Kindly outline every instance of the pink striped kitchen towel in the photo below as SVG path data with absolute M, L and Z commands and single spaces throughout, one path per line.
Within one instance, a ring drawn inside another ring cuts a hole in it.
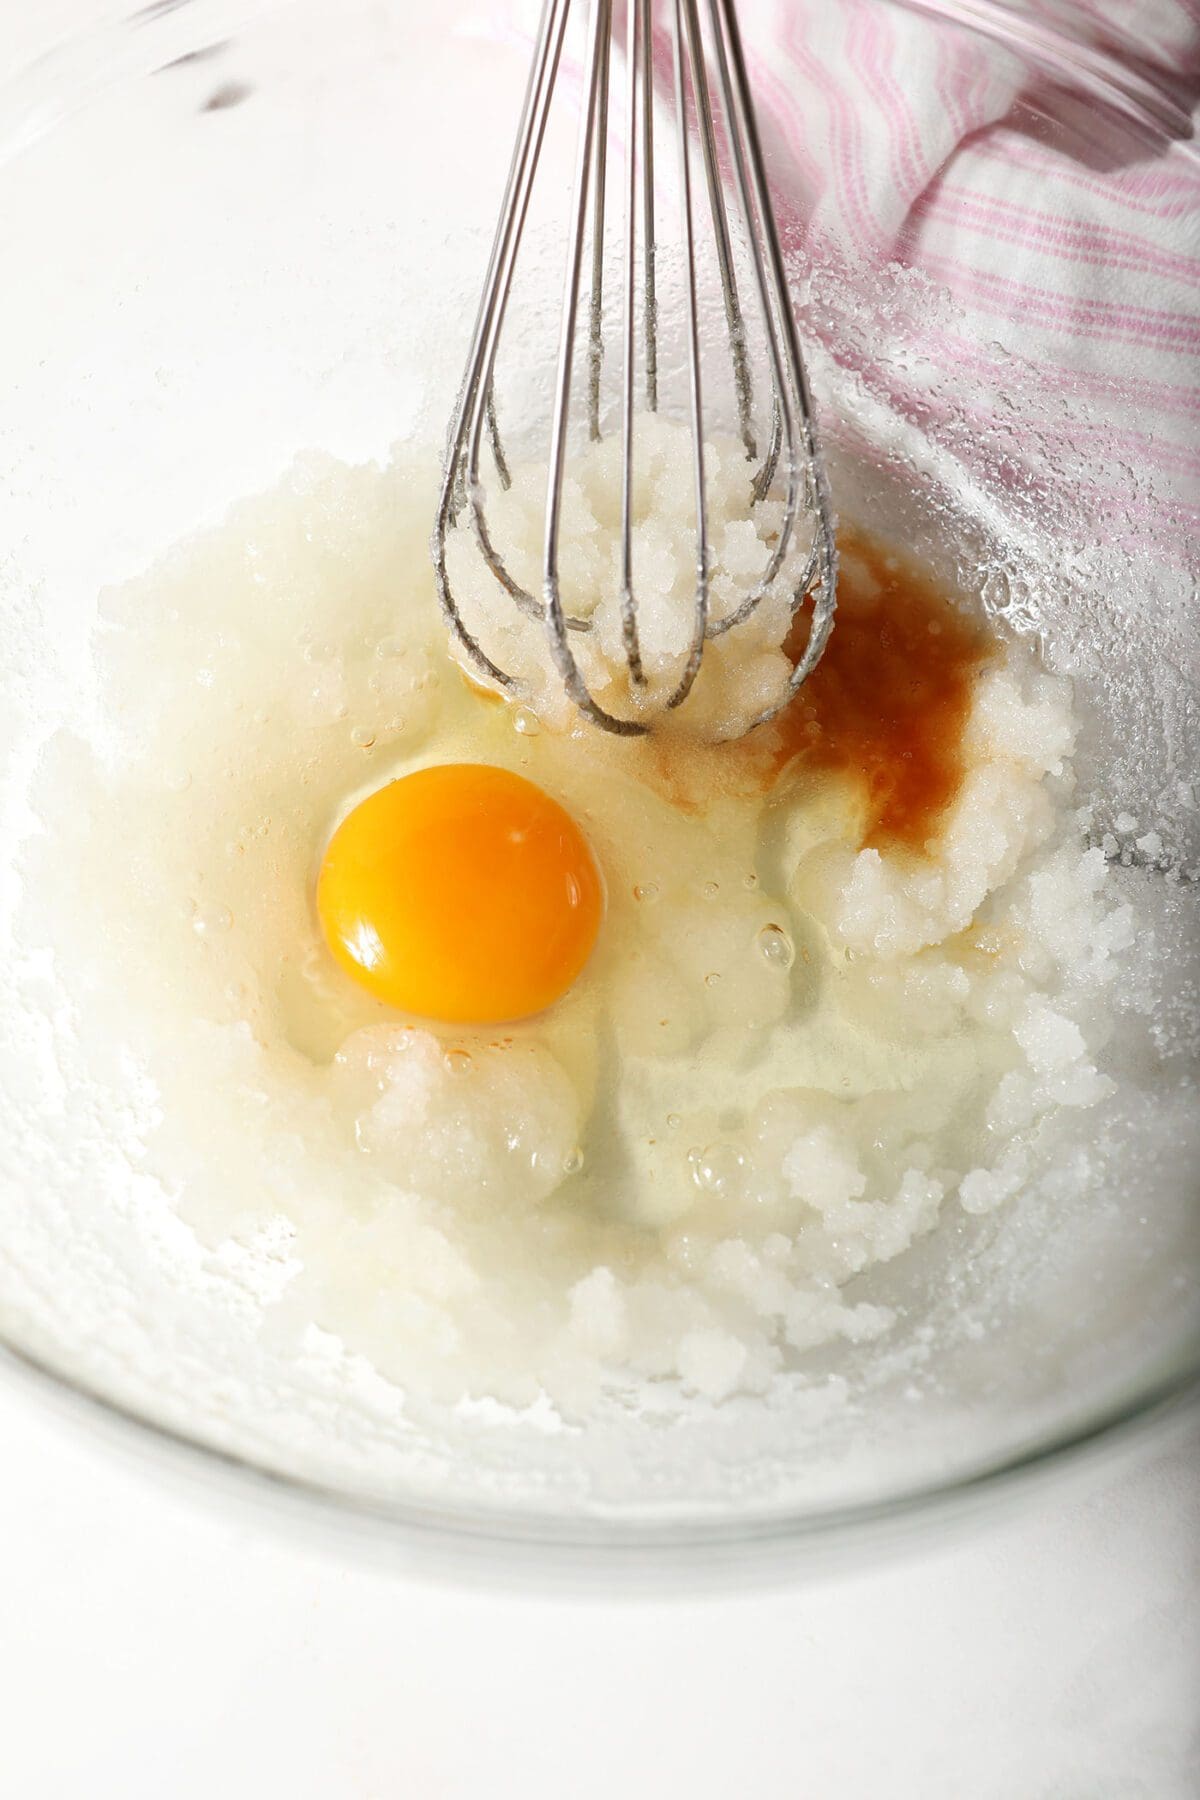
M 738 12 L 785 239 L 811 259 L 847 251 L 864 259 L 900 258 L 946 291 L 971 326 L 956 330 L 952 310 L 922 346 L 929 356 L 974 368 L 984 395 L 1011 381 L 1011 352 L 1037 365 L 1039 380 L 1070 390 L 1071 409 L 1042 422 L 1082 464 L 1120 461 L 1121 534 L 1162 546 L 1163 530 L 1185 534 L 1184 551 L 1200 529 L 1200 159 L 1192 134 L 1200 120 L 1200 8 L 1195 0 L 1075 0 L 1011 7 L 965 3 L 950 10 L 1020 32 L 1037 54 L 948 25 L 930 12 L 867 0 L 739 0 Z M 1063 25 L 1074 26 L 1069 63 L 1091 68 L 1110 93 L 1103 114 L 1056 65 Z M 1050 466 L 1061 460 L 1044 437 L 1037 450 Z M 1161 122 L 1157 133 L 1136 122 L 1148 112 Z
M 736 0 L 784 243 L 802 268 L 828 262 L 903 266 L 945 301 L 909 321 L 911 363 L 969 370 L 976 382 L 982 419 L 1031 368 L 1044 403 L 1033 439 L 1013 445 L 1033 505 L 1039 484 L 1061 476 L 1091 489 L 1098 529 L 1111 540 L 1186 562 L 1200 535 L 1200 158 L 1193 133 L 1200 124 L 1200 0 L 755 0 Z M 869 330 L 840 337 L 834 329 L 826 346 L 879 392 L 896 381 L 895 341 L 874 348 Z M 474 28 L 532 41 L 541 0 L 483 0 Z M 579 68 L 566 68 L 564 86 L 577 98 Z M 1081 69 L 1108 100 L 1088 99 Z

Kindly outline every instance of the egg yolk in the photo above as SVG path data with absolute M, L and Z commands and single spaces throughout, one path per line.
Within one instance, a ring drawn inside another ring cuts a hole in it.
M 568 812 L 533 783 L 499 766 L 456 764 L 425 768 L 393 782 L 362 801 L 337 828 L 324 855 L 317 886 L 317 911 L 329 946 L 346 971 L 378 998 L 403 1011 L 447 1022 L 496 1023 L 534 1015 L 558 1000 L 579 976 L 595 943 L 603 908 L 602 881 L 588 844 Z

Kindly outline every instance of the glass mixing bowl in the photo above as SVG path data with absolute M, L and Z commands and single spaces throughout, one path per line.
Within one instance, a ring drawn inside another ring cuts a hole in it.
M 902 535 L 921 556 L 968 571 L 996 617 L 1039 637 L 1087 702 L 1080 788 L 1094 801 L 1093 835 L 1141 901 L 1156 938 L 1143 1047 L 1154 1068 L 1099 1125 L 1092 1160 L 1063 1166 L 1054 1196 L 939 1229 L 877 1284 L 902 1319 L 885 1360 L 868 1345 L 820 1353 L 792 1407 L 739 1403 L 654 1416 L 614 1399 L 586 1429 L 552 1430 L 540 1417 L 412 1419 L 384 1383 L 274 1347 L 230 1270 L 143 1222 L 85 1156 L 91 1123 L 67 1093 L 54 1116 L 22 1112 L 10 1050 L 0 1160 L 0 1331 L 13 1361 L 218 1464 L 256 1473 L 391 1533 L 642 1555 L 651 1563 L 724 1545 L 802 1545 L 1002 1487 L 1004 1478 L 1173 1409 L 1195 1390 L 1198 1365 L 1195 1118 L 1197 818 L 1195 386 L 1134 367 L 1145 346 L 1195 353 L 1186 322 L 1158 297 L 1196 262 L 1158 226 L 1200 210 L 1200 164 L 1189 134 L 1197 65 L 1172 6 L 1148 7 L 1135 44 L 1122 38 L 1124 8 L 1041 7 L 877 1 L 874 18 L 921 70 L 946 77 L 937 117 L 985 92 L 1012 155 L 992 197 L 858 207 L 843 172 L 887 163 L 887 96 L 825 122 L 828 164 L 806 170 L 770 76 L 771 5 L 744 6 L 838 506 Z M 270 486 L 295 453 L 316 445 L 351 460 L 383 455 L 398 437 L 441 443 L 464 355 L 525 71 L 531 6 L 161 0 L 133 11 L 84 1 L 17 19 L 18 67 L 0 89 L 0 211 L 10 273 L 3 297 L 0 528 L 7 842 L 28 828 L 18 797 L 28 746 L 81 677 L 97 594 L 239 497 Z M 811 54 L 872 65 L 858 0 L 823 7 Z M 1068 301 L 1039 287 L 1039 232 L 1077 256 L 1082 273 Z M 1145 227 L 1103 235 L 1108 195 L 1142 201 Z M 991 261 L 973 263 L 962 245 L 988 206 Z

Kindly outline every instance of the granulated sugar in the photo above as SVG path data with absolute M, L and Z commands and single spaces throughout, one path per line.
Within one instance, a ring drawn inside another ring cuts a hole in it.
M 469 687 L 448 652 L 427 566 L 433 461 L 402 455 L 386 469 L 307 459 L 285 481 L 102 602 L 95 715 L 47 744 L 30 795 L 40 826 L 21 852 L 20 944 L 52 953 L 65 1085 L 93 1098 L 115 1082 L 138 1113 L 120 1153 L 208 1245 L 272 1246 L 282 1273 L 266 1327 L 281 1343 L 319 1325 L 411 1394 L 551 1400 L 581 1414 L 603 1389 L 665 1379 L 713 1400 L 759 1391 L 821 1344 L 886 1336 L 893 1314 L 852 1283 L 955 1219 L 1007 1205 L 1037 1170 L 1042 1122 L 1077 1112 L 1083 1134 L 1114 1091 L 1105 1067 L 1112 981 L 1136 927 L 1072 798 L 1072 691 L 1017 643 L 993 644 L 953 601 L 922 600 L 921 630 L 963 634 L 961 665 L 911 716 L 943 718 L 942 741 L 920 741 L 929 796 L 922 814 L 884 758 L 869 782 L 854 738 L 834 754 L 836 720 L 815 680 L 794 720 L 723 750 L 704 739 L 745 722 L 786 676 L 787 598 L 765 605 L 749 633 L 717 639 L 690 724 L 642 744 L 605 738 L 575 724 L 512 621 L 490 617 L 532 689 L 516 712 Z M 400 1017 L 356 988 L 327 955 L 313 910 L 312 881 L 325 842 L 352 802 L 409 769 L 458 759 L 496 763 L 528 775 L 566 806 L 590 838 L 609 896 L 599 947 L 584 977 L 555 1009 L 520 1025 L 473 1032 Z M 665 436 L 638 492 L 646 651 L 667 676 L 694 566 L 690 500 Z M 564 581 L 579 606 L 611 585 L 617 519 L 600 456 L 570 494 Z M 774 517 L 747 524 L 732 451 L 712 454 L 718 605 L 744 584 Z M 875 633 L 872 612 L 904 563 L 848 534 L 841 630 Z M 518 471 L 503 521 L 516 563 L 537 564 L 537 471 Z M 617 684 L 621 643 L 599 609 L 589 673 Z M 456 546 L 456 574 L 476 615 L 489 604 Z

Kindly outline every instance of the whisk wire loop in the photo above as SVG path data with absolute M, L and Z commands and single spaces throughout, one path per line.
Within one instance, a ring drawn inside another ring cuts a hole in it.
M 493 684 L 514 692 L 521 684 L 493 661 L 464 619 L 447 572 L 447 541 L 465 507 L 489 572 L 519 610 L 544 629 L 551 659 L 571 700 L 594 724 L 621 735 L 641 735 L 651 728 L 655 711 L 682 705 L 700 672 L 706 643 L 745 622 L 779 581 L 804 514 L 810 517 L 813 539 L 798 580 L 789 572 L 791 614 L 812 600 L 807 638 L 781 698 L 750 722 L 750 729 L 776 715 L 817 665 L 832 626 L 837 576 L 831 508 L 814 427 L 812 401 L 768 188 L 733 0 L 661 0 L 670 38 L 684 294 L 683 353 L 686 370 L 696 542 L 691 634 L 674 688 L 651 706 L 641 644 L 634 558 L 636 415 L 640 332 L 642 405 L 652 413 L 659 402 L 659 322 L 654 114 L 655 0 L 626 0 L 624 139 L 626 180 L 621 300 L 619 597 L 622 640 L 634 713 L 627 717 L 602 706 L 588 687 L 569 637 L 593 626 L 565 612 L 560 575 L 565 483 L 585 258 L 590 229 L 590 270 L 586 333 L 586 434 L 594 442 L 602 435 L 607 187 L 614 0 L 588 0 L 586 47 L 558 347 L 552 397 L 540 600 L 513 577 L 490 534 L 480 467 L 485 434 L 498 484 L 512 481 L 497 420 L 495 377 L 497 356 L 574 0 L 545 0 L 513 156 L 463 382 L 451 427 L 433 538 L 434 575 L 444 616 L 473 665 Z M 783 474 L 782 510 L 760 575 L 732 608 L 714 618 L 711 608 L 711 542 L 706 480 L 703 364 L 697 272 L 697 211 L 691 146 L 693 116 L 723 305 L 738 432 L 750 465 L 758 459 L 753 376 L 721 165 L 723 144 L 744 231 L 766 353 L 771 422 L 766 452 L 749 479 L 749 505 L 760 505 Z

